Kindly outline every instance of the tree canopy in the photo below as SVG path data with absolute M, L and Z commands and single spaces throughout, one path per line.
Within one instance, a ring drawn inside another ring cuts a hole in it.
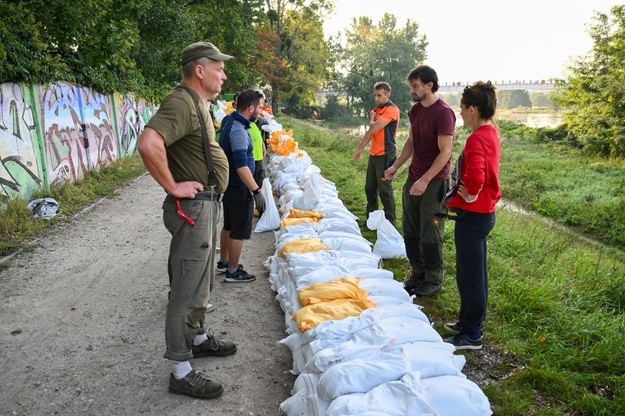
M 351 25 L 346 32 L 346 44 L 341 57 L 341 61 L 345 75 L 342 81 L 343 88 L 350 99 L 351 106 L 362 114 L 375 106 L 372 93 L 374 84 L 379 81 L 384 81 L 390 84 L 392 89 L 392 100 L 404 111 L 408 109 L 411 100 L 406 82 L 406 78 L 409 72 L 426 58 L 426 48 L 428 44 L 426 37 L 419 32 L 419 26 L 415 21 L 408 19 L 404 27 L 397 27 L 397 21 L 394 15 L 385 13 L 376 26 L 370 18 L 362 17 L 353 20 Z
M 610 14 L 597 13 L 591 26 L 589 32 L 593 42 L 593 47 L 590 53 L 578 59 L 569 66 L 570 75 L 565 86 L 559 91 L 555 98 L 557 103 L 569 110 L 564 119 L 569 132 L 570 139 L 591 152 L 614 156 L 625 156 L 625 91 L 623 87 L 625 83 L 625 5 L 612 7 Z
M 179 59 L 181 50 L 188 44 L 202 40 L 210 41 L 235 58 L 227 64 L 224 91 L 233 91 L 254 86 L 271 85 L 284 92 L 287 101 L 297 104 L 308 100 L 324 81 L 327 73 L 323 65 L 331 60 L 323 39 L 321 15 L 333 4 L 328 0 L 93 0 L 70 2 L 59 0 L 26 0 L 18 2 L 0 2 L 0 82 L 26 82 L 41 83 L 67 81 L 89 86 L 103 93 L 130 92 L 157 99 L 165 95 L 181 78 Z M 281 10 L 279 26 L 275 25 L 275 5 Z

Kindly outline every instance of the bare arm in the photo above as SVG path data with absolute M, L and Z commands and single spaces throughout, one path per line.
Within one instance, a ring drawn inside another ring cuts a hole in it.
M 258 187 L 258 186 L 249 167 L 243 166 L 244 167 L 237 168 L 236 171 L 242 181 L 249 190 L 253 193 Z
M 412 157 L 413 151 L 413 141 L 412 132 L 413 131 L 409 130 L 408 138 L 399 156 L 393 164 L 393 165 L 386 169 L 384 176 L 385 180 L 390 180 L 394 178 L 396 173 L 399 169 L 406 161 Z
M 163 138 L 156 130 L 146 127 L 143 131 L 138 140 L 137 148 L 148 171 L 157 182 L 168 193 L 179 198 L 194 198 L 197 193 L 203 191 L 203 185 L 197 181 L 175 182 L 168 165 L 167 160 L 165 142 Z
M 410 195 L 422 195 L 425 191 L 430 181 L 440 172 L 451 157 L 453 149 L 453 135 L 438 135 L 438 143 L 439 153 L 428 170 L 413 184 L 410 190 Z
M 372 139 L 373 134 L 375 134 L 381 130 L 391 122 L 386 119 L 380 119 L 376 121 L 374 120 L 375 112 L 371 110 L 370 115 L 370 122 L 369 127 L 366 132 L 363 138 L 356 148 L 353 158 L 356 161 L 360 161 L 361 153 Z

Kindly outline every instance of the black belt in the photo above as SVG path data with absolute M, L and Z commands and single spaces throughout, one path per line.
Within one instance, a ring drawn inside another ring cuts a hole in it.
M 223 198 L 223 194 L 218 194 L 214 192 L 209 191 L 207 192 L 200 192 L 196 194 L 195 198 L 192 199 L 197 200 L 203 200 L 216 201 L 221 202 Z

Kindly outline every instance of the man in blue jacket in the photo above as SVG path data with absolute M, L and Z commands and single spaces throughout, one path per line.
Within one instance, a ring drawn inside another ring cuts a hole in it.
M 248 89 L 240 92 L 236 100 L 236 111 L 223 118 L 219 143 L 228 159 L 229 165 L 229 184 L 224 194 L 223 203 L 223 209 L 224 223 L 220 238 L 220 259 L 217 264 L 217 269 L 225 272 L 225 282 L 233 283 L 254 281 L 256 277 L 244 270 L 243 266 L 239 263 L 244 241 L 251 238 L 254 204 L 261 214 L 265 207 L 265 201 L 254 178 L 255 166 L 252 141 L 249 132 L 250 125 L 259 117 L 262 94 L 256 90 Z

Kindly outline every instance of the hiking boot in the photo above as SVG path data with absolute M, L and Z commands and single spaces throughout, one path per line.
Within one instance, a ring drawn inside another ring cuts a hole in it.
M 463 331 L 463 328 L 459 321 L 454 323 L 445 323 L 444 326 L 445 329 L 452 332 L 458 333 Z
M 232 355 L 237 351 L 237 346 L 233 342 L 217 340 L 209 329 L 210 332 L 205 335 L 209 338 L 199 345 L 193 345 L 192 348 L 193 358 L 198 358 L 208 356 L 218 356 L 220 357 Z
M 479 334 L 479 338 L 473 339 L 468 333 L 464 332 L 460 332 L 452 337 L 444 339 L 444 341 L 453 345 L 454 345 L 456 350 L 478 350 L 482 349 L 482 341 L 483 337 Z
M 420 297 L 425 297 L 432 296 L 438 293 L 442 289 L 442 284 L 437 284 L 425 282 L 413 290 L 413 295 Z
M 420 276 L 412 275 L 410 279 L 404 282 L 404 287 L 410 296 L 414 296 L 416 290 L 423 284 L 424 276 Z
M 257 279 L 256 278 L 255 275 L 250 274 L 243 269 L 242 265 L 239 265 L 238 269 L 233 273 L 231 273 L 226 270 L 225 277 L 224 281 L 231 283 L 240 283 L 251 282 Z
M 175 378 L 173 374 L 170 374 L 169 391 L 170 393 L 186 395 L 202 399 L 209 399 L 219 397 L 223 392 L 223 386 L 220 384 L 209 379 L 205 374 L 193 370 L 186 376 L 179 380 Z

